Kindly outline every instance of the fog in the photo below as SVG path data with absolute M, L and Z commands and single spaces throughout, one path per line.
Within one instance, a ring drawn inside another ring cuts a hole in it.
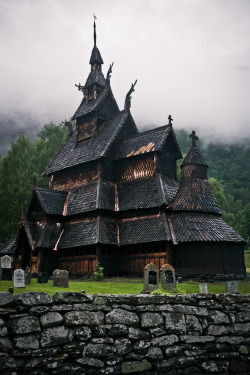
M 120 108 L 123 108 L 125 96 L 133 81 L 138 80 L 132 100 L 131 112 L 139 129 L 166 125 L 169 113 L 173 118 L 174 129 L 196 130 L 200 139 L 224 142 L 244 141 L 250 134 L 250 45 L 249 41 L 250 29 L 250 0 L 129 0 L 125 1 L 109 0 L 6 0 L 0 0 L 0 45 L 1 49 L 0 70 L 0 83 L 1 87 L 0 102 L 0 154 L 5 153 L 10 143 L 21 132 L 33 135 L 46 123 L 53 122 L 58 123 L 72 116 L 80 103 L 82 95 L 73 84 L 78 83 L 84 84 L 90 70 L 89 60 L 93 46 L 93 12 L 97 17 L 97 45 L 104 61 L 103 71 L 105 76 L 110 63 L 114 62 L 111 84 L 114 95 Z

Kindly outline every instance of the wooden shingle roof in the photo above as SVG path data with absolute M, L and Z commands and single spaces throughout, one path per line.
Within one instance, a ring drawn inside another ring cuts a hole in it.
M 78 143 L 77 142 L 77 135 L 75 131 L 71 136 L 68 136 L 66 140 L 50 163 L 44 171 L 43 175 L 46 176 L 58 171 L 81 164 L 100 159 L 106 155 L 109 149 L 119 132 L 128 117 L 128 112 L 122 110 L 119 114 L 112 119 L 103 123 L 101 128 L 90 140 Z
M 171 214 L 168 218 L 169 225 L 174 243 L 195 241 L 200 242 L 240 242 L 245 243 L 244 239 L 237 233 L 226 223 L 219 217 L 213 215 L 195 214 L 191 214 L 184 213 L 179 214 L 175 213 L 176 214 Z

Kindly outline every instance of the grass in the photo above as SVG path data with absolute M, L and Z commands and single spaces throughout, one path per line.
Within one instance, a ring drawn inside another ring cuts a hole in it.
M 245 252 L 245 260 L 246 272 L 250 274 L 250 250 L 246 251 Z
M 142 292 L 143 288 L 143 279 L 106 279 L 102 281 L 82 281 L 78 282 L 74 281 L 69 282 L 69 288 L 57 287 L 53 287 L 53 281 L 49 280 L 48 284 L 39 284 L 36 279 L 32 279 L 31 284 L 26 286 L 26 288 L 14 288 L 14 294 L 18 294 L 22 293 L 35 291 L 40 292 L 45 292 L 53 296 L 56 292 L 60 291 L 81 292 L 82 289 L 88 294 L 138 294 Z M 199 293 L 199 282 L 188 282 L 177 284 L 177 288 L 176 292 L 183 294 Z M 221 293 L 225 293 L 225 282 L 220 283 L 214 283 L 208 284 L 208 292 L 217 294 Z M 250 282 L 240 281 L 239 284 L 239 290 L 241 294 L 250 294 Z M 13 286 L 13 282 L 9 281 L 0 281 L 0 292 L 8 292 L 8 288 Z M 160 285 L 159 290 L 163 291 Z

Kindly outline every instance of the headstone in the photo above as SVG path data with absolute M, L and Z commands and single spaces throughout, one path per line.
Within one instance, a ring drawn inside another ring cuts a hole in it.
M 207 294 L 208 293 L 207 284 L 208 283 L 201 283 L 203 284 L 199 284 L 199 290 L 201 294 Z
M 14 271 L 14 288 L 25 288 L 25 273 L 22 269 L 18 269 Z
M 144 267 L 144 281 L 143 292 L 149 292 L 158 289 L 159 285 L 159 272 L 155 264 L 151 263 Z
M 6 268 L 11 269 L 11 257 L 7 255 L 3 256 L 1 258 L 1 264 L 2 268 Z
M 26 285 L 30 285 L 31 281 L 31 275 L 29 267 L 27 266 L 25 270 L 25 283 Z
M 2 279 L 2 268 L 0 264 L 0 282 Z
M 9 287 L 8 290 L 9 293 L 14 294 L 14 288 L 13 287 Z
M 53 272 L 53 286 L 58 287 L 68 287 L 68 271 L 64 270 L 60 270 L 58 269 Z
M 160 270 L 160 274 L 161 284 L 164 289 L 169 290 L 171 291 L 176 289 L 176 281 L 175 272 L 174 268 L 170 265 L 168 264 L 166 264 L 162 266 Z
M 226 292 L 228 293 L 235 294 L 239 294 L 238 287 L 238 282 L 236 281 L 226 281 Z
M 46 272 L 39 272 L 37 278 L 37 282 L 40 283 L 48 283 L 48 273 Z

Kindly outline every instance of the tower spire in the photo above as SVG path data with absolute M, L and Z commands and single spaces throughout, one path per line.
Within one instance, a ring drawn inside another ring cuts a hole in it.
M 95 14 L 96 13 L 93 14 L 94 20 L 94 47 L 96 47 L 96 25 L 95 21 L 97 18 Z

